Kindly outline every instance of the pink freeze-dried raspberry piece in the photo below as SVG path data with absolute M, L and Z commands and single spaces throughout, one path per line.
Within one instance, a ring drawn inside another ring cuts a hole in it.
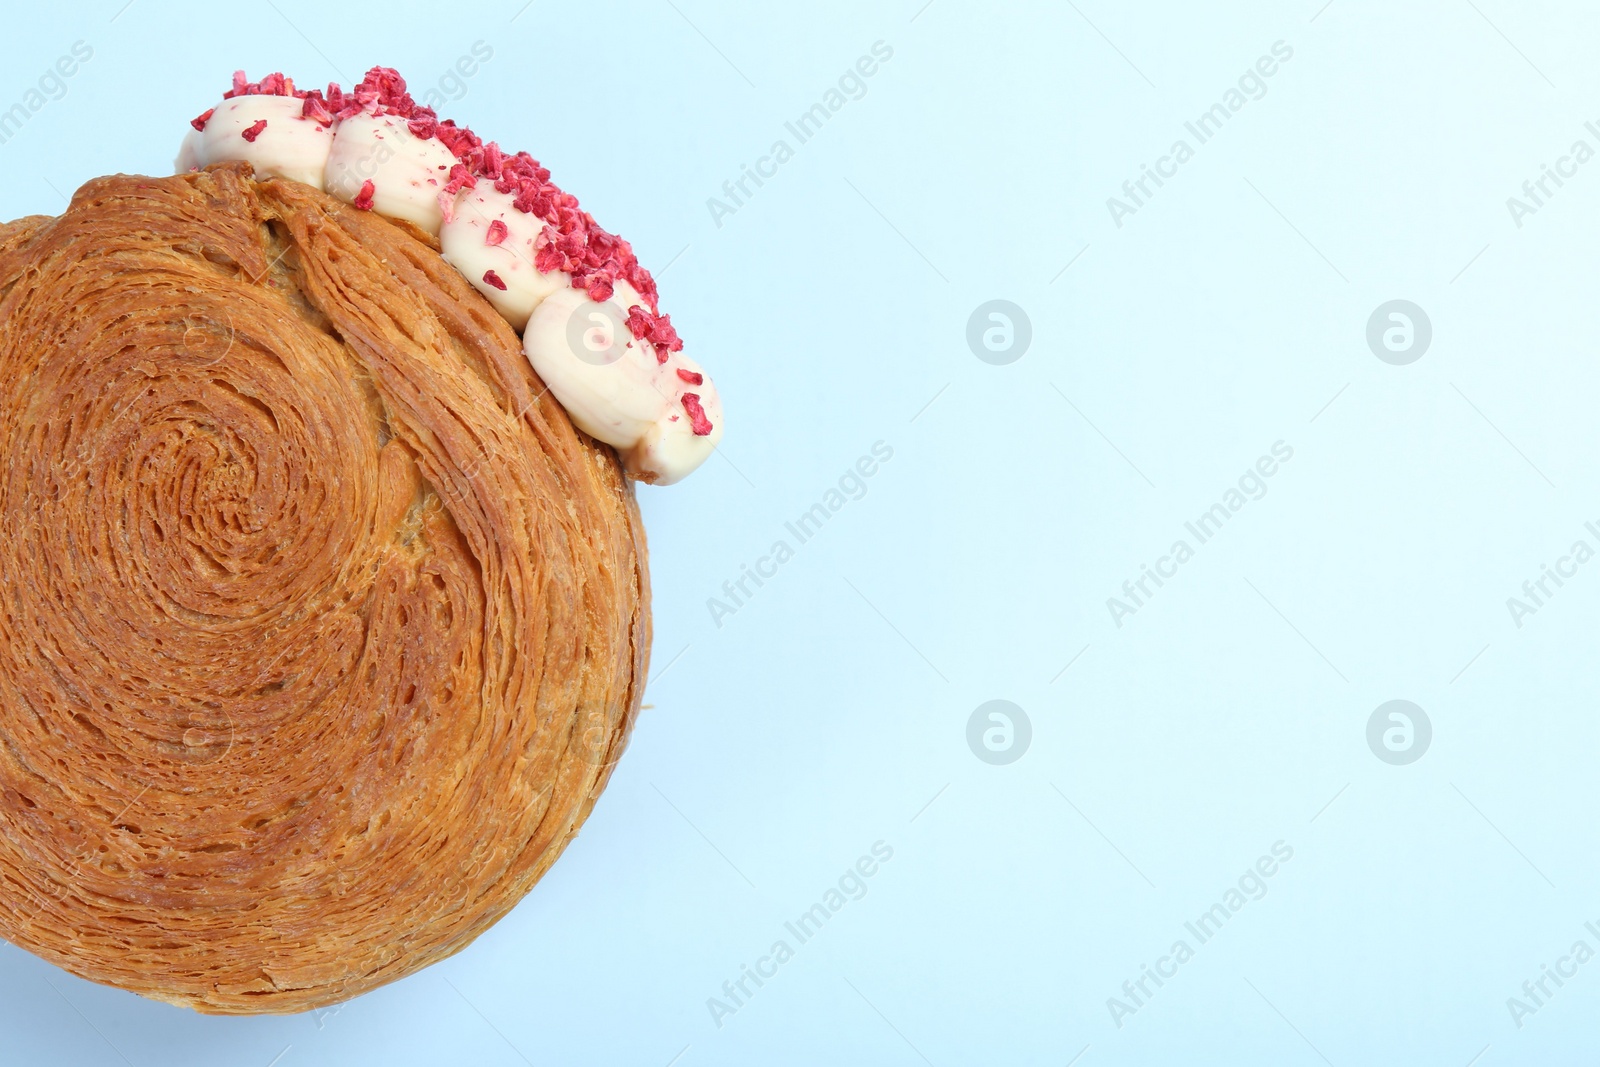
M 690 417 L 692 432 L 697 436 L 706 436 L 710 434 L 713 428 L 711 423 L 705 414 L 699 396 L 693 393 L 684 393 L 682 397 L 682 405 Z
M 303 99 L 301 117 L 310 120 L 315 121 L 324 126 L 331 126 L 334 120 L 334 116 L 327 107 L 320 92 L 312 89 Z

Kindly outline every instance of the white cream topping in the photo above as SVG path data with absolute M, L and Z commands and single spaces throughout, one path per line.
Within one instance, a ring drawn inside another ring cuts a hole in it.
M 513 208 L 514 194 L 497 192 L 490 182 L 480 179 L 476 188 L 462 191 L 454 203 L 452 215 L 445 220 L 439 236 L 443 258 L 458 269 L 520 333 L 537 305 L 553 293 L 572 286 L 571 275 L 560 271 L 545 273 L 536 269 L 536 254 L 546 222 L 542 218 Z M 499 221 L 505 226 L 505 236 L 497 245 L 488 242 L 492 222 Z M 505 286 L 504 291 L 485 279 L 489 271 Z
M 435 235 L 439 235 L 442 218 L 440 196 L 446 186 L 450 169 L 458 162 L 453 153 L 437 139 L 421 139 L 410 131 L 405 120 L 397 116 L 362 114 L 339 121 L 326 164 L 325 190 L 347 202 L 355 202 L 367 180 L 373 182 L 373 209 L 386 217 L 404 219 Z
M 679 353 L 671 353 L 663 364 L 652 345 L 634 338 L 625 325 L 628 307 L 645 303 L 627 283 L 618 283 L 611 301 L 596 302 L 580 289 L 568 288 L 550 294 L 531 314 L 524 335 L 524 351 L 535 369 L 580 429 L 618 449 L 626 468 L 636 476 L 662 486 L 680 480 L 702 463 L 719 443 L 724 429 L 720 400 L 709 378 L 696 385 L 684 381 L 676 371 L 703 374 L 698 366 Z M 691 415 L 683 403 L 685 393 L 696 394 L 713 429 L 707 435 L 694 435 Z
M 174 164 L 176 173 L 181 174 L 200 169 L 202 165 L 199 161 L 199 147 L 203 134 L 200 130 L 191 129 L 184 137 Z
M 649 305 L 627 282 L 618 281 L 612 299 L 598 303 L 573 285 L 570 273 L 538 271 L 535 262 L 547 221 L 513 207 L 514 198 L 480 177 L 476 188 L 442 196 L 456 158 L 439 140 L 417 138 L 399 116 L 357 115 L 329 126 L 301 117 L 301 98 L 253 94 L 222 101 L 204 127 L 185 136 L 175 164 L 179 174 L 234 159 L 253 163 L 258 178 L 277 177 L 298 181 L 353 203 L 370 180 L 374 212 L 407 221 L 439 237 L 442 254 L 523 337 L 525 356 L 580 429 L 616 448 L 629 474 L 660 486 L 680 481 L 708 458 L 723 436 L 723 413 L 716 388 L 699 366 L 678 351 L 662 362 L 654 345 L 634 337 L 626 325 L 629 308 Z M 711 432 L 695 435 L 693 417 L 683 403 L 686 393 L 696 396 Z M 503 240 L 490 244 L 491 225 L 497 221 L 505 226 Z M 251 142 L 241 135 L 261 120 L 267 120 Z M 703 381 L 685 381 L 678 370 Z
M 253 164 L 257 178 L 280 177 L 324 189 L 324 172 L 334 138 L 332 129 L 312 119 L 301 118 L 302 100 L 296 97 L 253 95 L 224 100 L 216 106 L 203 131 L 194 131 L 184 139 L 175 168 L 181 173 L 216 163 L 239 160 Z M 263 119 L 266 124 L 249 140 L 243 135 Z

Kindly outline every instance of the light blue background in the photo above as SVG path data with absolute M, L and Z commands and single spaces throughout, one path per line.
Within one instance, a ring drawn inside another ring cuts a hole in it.
M 0 1060 L 31 1064 L 934 1064 L 1566 1064 L 1599 1053 L 1600 962 L 1589 963 L 1519 1030 L 1505 1004 L 1600 919 L 1594 824 L 1600 563 L 1590 563 L 1519 629 L 1505 603 L 1599 518 L 1595 274 L 1600 161 L 1589 163 L 1519 229 L 1505 203 L 1600 118 L 1600 15 L 1580 4 L 1475 0 L 1180 4 L 642 0 L 602 4 L 368 5 L 107 3 L 13 8 L 0 47 L 0 109 L 80 39 L 95 56 L 0 152 L 0 217 L 59 210 L 82 181 L 118 170 L 166 173 L 188 118 L 214 103 L 235 67 L 348 84 L 375 62 L 398 66 L 420 94 L 481 38 L 495 54 L 444 113 L 539 159 L 661 274 L 662 303 L 721 387 L 730 421 L 721 456 L 681 487 L 640 492 L 651 541 L 657 634 L 648 704 L 626 757 L 576 843 L 524 903 L 460 956 L 319 1017 L 211 1019 L 77 980 L 11 946 L 0 946 Z M 1294 458 L 1135 615 L 1115 626 L 1105 604 L 1280 439 Z M 719 1029 L 706 1004 L 880 839 L 895 854 L 843 910 Z M 714 624 L 707 603 L 880 439 L 894 458 L 736 614 Z M 1294 56 L 1138 213 L 1115 225 L 1105 205 L 1280 39 Z M 1295 856 L 1120 1029 L 1106 1004 L 1280 839 Z M 706 205 L 880 39 L 894 58 L 737 213 L 715 224 Z M 1415 300 L 1433 321 L 1432 347 L 1409 367 L 1381 363 L 1364 341 L 1368 315 L 1392 298 Z M 1435 737 L 1418 763 L 1390 767 L 1366 747 L 1367 716 L 1394 697 L 1423 706 Z M 968 315 L 993 297 L 1024 307 L 1034 340 L 1019 362 L 989 366 L 966 346 Z M 1025 708 L 1034 738 L 1019 762 L 988 766 L 966 746 L 968 715 L 994 697 Z

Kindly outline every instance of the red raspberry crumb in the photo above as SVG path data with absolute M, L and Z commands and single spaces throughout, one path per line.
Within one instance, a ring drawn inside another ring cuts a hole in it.
M 502 174 L 504 162 L 503 155 L 498 145 L 494 142 L 489 142 L 483 149 L 481 168 L 484 175 L 494 181 L 498 181 Z
M 477 179 L 468 168 L 458 162 L 450 167 L 449 178 L 444 191 L 452 195 L 463 189 L 470 189 L 475 188 Z
M 334 116 L 327 107 L 319 90 L 311 90 L 303 99 L 301 117 L 307 119 L 315 121 L 324 126 L 330 126 L 334 120 Z
M 485 272 L 483 279 L 485 283 L 499 290 L 504 291 L 507 289 L 507 285 L 498 275 L 495 271 L 491 269 Z
M 267 127 L 268 123 L 265 119 L 257 120 L 257 121 L 249 127 L 241 132 L 241 136 L 248 142 L 253 143 Z
M 690 417 L 692 432 L 697 436 L 705 436 L 710 434 L 713 428 L 711 423 L 705 414 L 698 395 L 693 393 L 685 393 L 682 397 L 682 405 Z
M 374 181 L 366 180 L 353 201 L 353 206 L 359 210 L 368 211 L 372 210 L 375 193 Z
M 408 127 L 411 133 L 424 140 L 432 138 L 438 126 L 437 117 L 432 108 L 418 107 L 408 121 Z
M 406 81 L 392 68 L 372 67 L 353 91 L 354 96 L 365 105 L 376 105 L 376 114 L 396 114 L 409 120 L 415 113 L 416 107 L 414 100 L 406 91 Z
M 542 274 L 560 270 L 563 262 L 563 257 L 556 245 L 552 243 L 540 247 L 536 253 L 535 266 Z
M 268 75 L 259 82 L 249 82 L 243 70 L 234 72 L 232 90 L 223 94 L 225 100 L 241 96 L 256 95 L 299 96 L 305 95 L 294 89 L 292 80 L 286 78 L 281 72 Z
M 486 244 L 493 246 L 500 245 L 506 238 L 508 234 L 508 228 L 502 220 L 496 219 L 489 224 L 486 236 Z
M 191 121 L 191 124 L 195 130 L 203 132 L 207 123 L 214 113 L 214 108 L 208 110 Z
M 635 337 L 651 342 L 656 347 L 658 363 L 665 363 L 670 352 L 681 351 L 684 346 L 670 322 L 670 316 L 653 313 L 645 307 L 635 305 L 630 309 L 627 325 Z
M 692 372 L 679 367 L 676 371 L 677 377 L 688 384 L 699 385 L 703 384 L 703 374 L 696 372 Z

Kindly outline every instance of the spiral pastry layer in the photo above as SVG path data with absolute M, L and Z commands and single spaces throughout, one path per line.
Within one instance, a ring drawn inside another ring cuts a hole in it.
M 211 1013 L 297 1012 L 346 999 L 456 953 L 524 896 L 579 829 L 618 759 L 639 707 L 650 639 L 646 547 L 635 499 L 614 451 L 579 432 L 533 372 L 508 324 L 439 254 L 433 238 L 288 180 L 255 181 L 245 163 L 177 177 L 103 177 L 81 188 L 64 215 L 0 225 L 0 844 L 0 936 L 82 977 Z

